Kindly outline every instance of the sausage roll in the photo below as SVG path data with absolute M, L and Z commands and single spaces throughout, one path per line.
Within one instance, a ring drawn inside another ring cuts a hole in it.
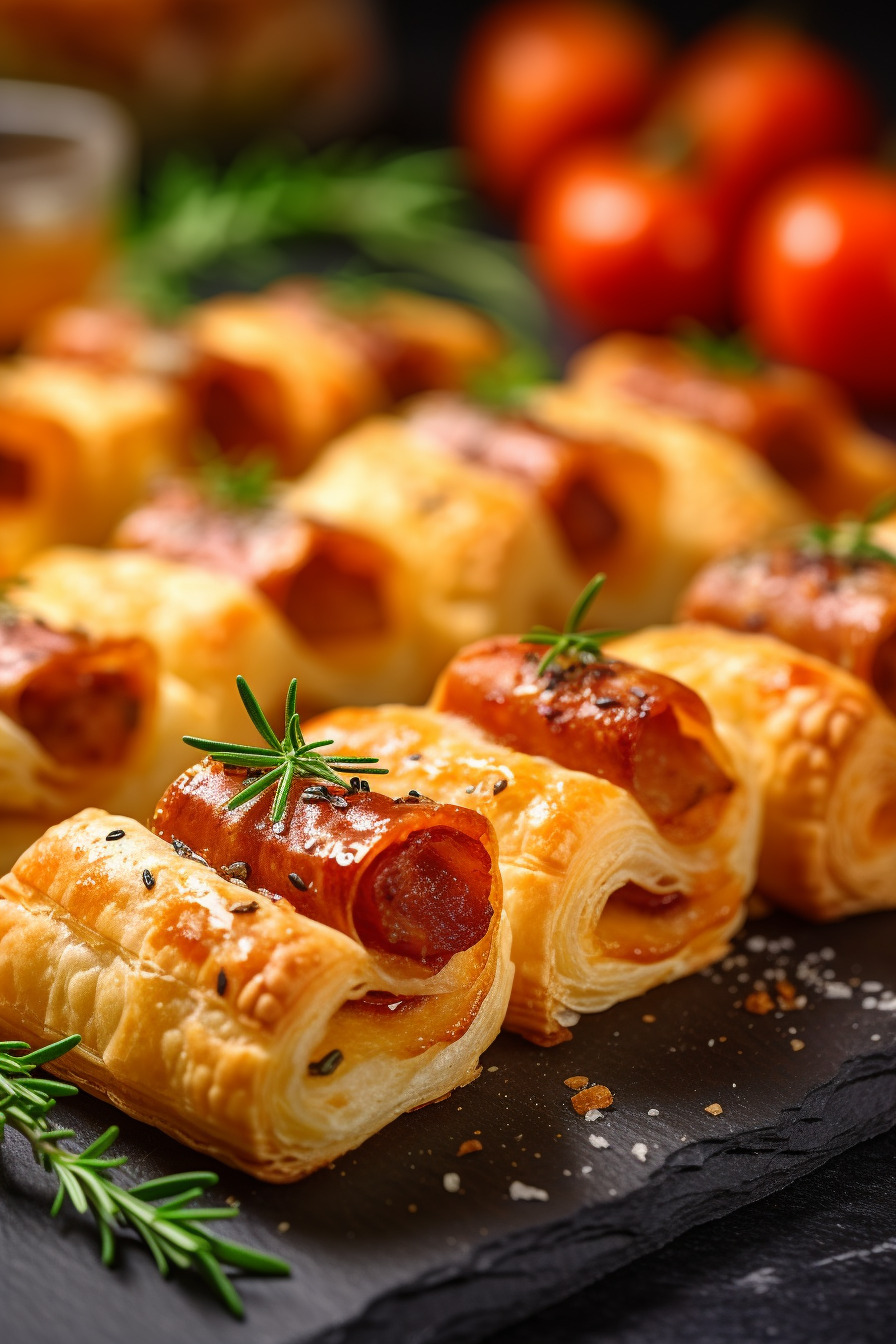
M 290 803 L 282 829 L 272 832 L 264 797 L 234 815 L 225 808 L 242 781 L 208 762 L 172 786 L 159 805 L 156 835 L 127 817 L 89 808 L 46 832 L 0 881 L 0 1024 L 7 1033 L 46 1039 L 77 1031 L 82 1044 L 58 1063 L 58 1073 L 195 1148 L 270 1181 L 295 1180 L 351 1149 L 405 1111 L 435 1101 L 477 1076 L 479 1056 L 500 1030 L 512 974 L 494 839 L 483 818 L 462 809 L 360 792 L 312 787 Z
M 378 417 L 364 423 L 330 446 L 315 465 L 289 490 L 285 504 L 302 514 L 370 536 L 399 557 L 412 578 L 414 607 L 422 631 L 418 699 L 426 695 L 445 662 L 464 644 L 489 633 L 562 618 L 582 581 L 538 499 L 524 485 L 426 448 L 413 426 L 396 417 Z
M 745 371 L 702 355 L 699 348 L 660 337 L 620 334 L 606 338 L 577 354 L 570 367 L 571 384 L 582 397 L 600 397 L 606 392 L 663 413 L 716 428 L 760 455 L 779 476 L 806 498 L 814 512 L 831 519 L 844 511 L 863 512 L 882 494 L 896 489 L 896 446 L 870 433 L 859 423 L 838 388 L 812 372 L 781 366 L 747 366 Z
M 813 920 L 830 920 L 866 910 L 896 907 L 896 721 L 866 683 L 829 663 L 767 636 L 731 632 L 712 625 L 689 624 L 645 631 L 613 642 L 610 651 L 685 682 L 706 700 L 718 727 L 739 725 L 751 742 L 763 796 L 763 825 L 758 874 L 760 888 L 777 903 Z
M 651 552 L 659 518 L 662 477 L 658 464 L 645 454 L 610 440 L 586 440 L 556 433 L 524 415 L 500 415 L 456 395 L 431 393 L 412 402 L 404 415 L 419 445 L 521 484 L 538 499 L 557 529 L 572 566 L 586 579 L 599 570 L 608 574 L 617 611 L 627 610 L 642 584 L 645 559 Z
M 239 579 L 201 567 L 164 560 L 143 552 L 107 551 L 62 547 L 41 553 L 22 569 L 23 582 L 13 595 L 18 606 L 60 628 L 81 627 L 97 639 L 125 639 L 139 634 L 155 649 L 161 667 L 211 699 L 220 733 L 226 735 L 239 730 L 243 716 L 232 690 L 236 675 L 242 672 L 250 678 L 265 709 L 273 710 L 282 700 L 286 686 L 296 671 L 298 644 L 286 622 L 264 597 Z
M 5 869 L 51 823 L 87 804 L 115 805 L 148 819 L 159 792 L 174 773 L 196 756 L 182 741 L 183 731 L 201 721 L 212 727 L 209 708 L 201 694 L 160 669 L 154 648 L 142 638 L 91 639 L 82 631 L 51 627 L 8 605 L 0 609 L 0 864 Z
M 616 661 L 566 659 L 539 673 L 541 650 L 506 636 L 466 648 L 445 671 L 428 709 L 386 706 L 377 710 L 345 709 L 315 719 L 306 732 L 334 739 L 339 750 L 375 750 L 400 789 L 413 779 L 433 798 L 473 806 L 492 822 L 498 838 L 507 912 L 511 922 L 516 972 L 506 1026 L 545 1046 L 567 1039 L 580 1013 L 598 1011 L 704 966 L 722 956 L 741 919 L 754 874 L 759 812 L 757 791 L 742 765 L 746 755 L 735 731 L 717 735 L 700 696 L 668 678 Z
M 346 702 L 371 703 L 397 696 L 412 698 L 427 691 L 417 673 L 418 624 L 413 616 L 411 579 L 398 556 L 375 539 L 359 532 L 304 517 L 285 507 L 275 491 L 259 504 L 227 504 L 196 484 L 184 480 L 168 482 L 153 498 L 123 521 L 113 538 L 118 546 L 214 570 L 252 584 L 282 615 L 296 643 L 295 662 L 305 704 L 318 708 Z
M 321 286 L 296 281 L 282 284 L 259 296 L 222 296 L 196 308 L 185 328 L 193 356 L 186 386 L 198 425 L 231 457 L 261 451 L 275 455 L 280 475 L 294 476 L 308 464 L 326 442 L 361 418 L 388 405 L 397 397 L 432 386 L 459 386 L 474 369 L 497 358 L 501 343 L 492 326 L 470 310 L 425 296 L 389 292 L 366 304 L 343 308 L 327 300 Z
M 682 591 L 697 570 L 710 559 L 738 545 L 748 545 L 808 516 L 803 501 L 757 455 L 714 429 L 656 413 L 616 396 L 587 397 L 572 383 L 535 390 L 527 408 L 538 423 L 565 435 L 602 444 L 614 443 L 653 462 L 659 485 L 643 494 L 644 521 L 638 535 L 639 549 L 626 580 L 615 580 L 601 605 L 608 621 L 633 626 L 671 618 Z
M 176 398 L 156 382 L 129 376 L 112 376 L 61 362 L 23 359 L 0 369 L 0 573 L 10 572 L 41 547 L 61 542 L 102 543 L 120 517 L 137 502 L 154 476 L 173 467 L 181 450 L 182 423 Z
M 896 555 L 891 562 L 872 554 L 835 554 L 813 545 L 810 537 L 789 539 L 717 559 L 699 572 L 684 596 L 680 609 L 681 619 L 711 622 L 736 630 L 773 635 L 805 651 L 829 660 L 871 684 L 891 711 L 896 713 Z

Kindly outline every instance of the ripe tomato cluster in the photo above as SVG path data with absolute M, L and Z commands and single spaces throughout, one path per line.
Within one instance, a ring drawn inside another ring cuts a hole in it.
M 821 370 L 867 401 L 896 404 L 896 178 L 865 161 L 879 129 L 878 111 L 863 84 L 837 55 L 800 32 L 769 20 L 735 19 L 710 32 L 674 61 L 660 30 L 643 15 L 606 0 L 504 0 L 489 10 L 473 34 L 459 80 L 459 130 L 478 182 L 497 205 L 515 215 L 537 271 L 559 302 L 590 332 L 622 327 L 652 331 L 669 329 L 688 317 L 718 327 L 746 322 L 755 342 L 770 355 Z

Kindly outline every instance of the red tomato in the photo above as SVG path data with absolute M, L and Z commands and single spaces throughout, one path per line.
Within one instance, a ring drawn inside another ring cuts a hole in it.
M 470 152 L 481 184 L 500 203 L 508 205 L 518 201 L 534 174 L 555 150 L 587 135 L 615 133 L 631 127 L 644 112 L 655 91 L 663 62 L 664 44 L 656 26 L 633 10 L 597 0 L 508 0 L 489 10 L 474 32 L 460 76 L 458 112 L 460 139 Z
M 717 29 L 693 47 L 677 69 L 652 121 L 654 126 L 673 127 L 691 140 L 696 167 L 715 183 L 721 199 L 732 212 L 740 211 L 771 180 L 809 161 L 861 152 L 870 146 L 877 121 L 870 99 L 848 67 L 833 53 L 788 28 L 766 21 L 736 20 Z
M 864 401 L 896 406 L 896 177 L 856 163 L 809 168 L 779 184 L 759 206 L 746 231 L 739 281 L 743 313 L 761 347 L 781 359 L 815 369 L 842 383 Z
M 647 331 L 664 329 L 686 315 L 712 325 L 721 316 L 725 289 L 727 252 L 721 219 L 696 178 L 638 158 L 623 146 L 586 145 L 571 148 L 549 165 L 532 194 L 524 226 L 536 270 L 561 302 L 592 330 L 622 326 Z

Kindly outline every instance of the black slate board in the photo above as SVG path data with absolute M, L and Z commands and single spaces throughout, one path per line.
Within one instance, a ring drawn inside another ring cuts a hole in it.
M 485 1057 L 482 1078 L 440 1105 L 404 1117 L 352 1155 L 295 1187 L 270 1187 L 222 1168 L 221 1193 L 241 1200 L 242 1214 L 234 1229 L 248 1242 L 283 1253 L 295 1267 L 292 1280 L 242 1280 L 250 1325 L 231 1321 L 189 1276 L 165 1286 L 142 1251 L 129 1247 L 112 1274 L 97 1264 L 94 1230 L 75 1216 L 49 1225 L 47 1181 L 15 1134 L 4 1147 L 0 1244 L 5 1282 L 17 1288 L 3 1303 L 2 1344 L 111 1344 L 190 1340 L 192 1344 L 343 1344 L 434 1344 L 478 1340 L 701 1223 L 778 1189 L 844 1149 L 896 1124 L 896 916 L 889 913 L 822 930 L 782 916 L 750 925 L 725 965 L 579 1023 L 571 1043 L 546 1051 L 504 1034 Z M 196 1156 L 152 1130 L 125 1119 L 123 1144 L 134 1180 L 197 1165 Z M 739 1006 L 756 980 L 785 972 L 808 997 L 805 1009 L 755 1017 Z M 582 1072 L 617 1095 L 613 1110 L 590 1122 L 573 1114 L 563 1078 Z M 116 1117 L 111 1109 L 84 1097 L 64 1113 L 85 1140 Z M 478 1131 L 484 1151 L 457 1159 L 457 1146 Z M 516 1180 L 548 1196 L 514 1201 L 508 1191 Z M 458 1173 L 462 1188 L 453 1194 L 442 1183 L 446 1173 Z M 703 1111 L 713 1101 L 723 1106 L 721 1117 Z M 632 1149 L 645 1143 L 644 1162 Z

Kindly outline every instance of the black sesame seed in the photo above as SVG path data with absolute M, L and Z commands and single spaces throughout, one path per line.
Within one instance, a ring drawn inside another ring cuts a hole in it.
M 300 891 L 307 891 L 309 884 L 302 879 L 296 872 L 291 872 L 288 874 L 289 882 Z
M 493 786 L 493 795 L 497 795 L 504 791 L 508 786 L 509 780 L 503 778 L 496 781 Z
M 232 879 L 237 878 L 246 883 L 250 875 L 250 865 L 243 861 L 235 861 L 222 867 L 219 871 L 224 876 Z
M 152 889 L 155 884 L 155 878 L 150 869 L 144 869 L 142 873 L 142 879 L 144 884 L 147 889 Z
M 334 1049 L 318 1061 L 309 1063 L 308 1070 L 309 1074 L 316 1076 L 326 1076 L 332 1074 L 341 1063 L 344 1057 L 342 1053 L 339 1049 Z
M 119 827 L 109 832 L 105 837 L 107 841 L 112 841 L 120 839 L 124 837 L 125 831 Z
M 410 755 L 406 758 L 411 761 L 417 761 L 421 759 L 423 753 L 417 752 Z
M 417 798 L 421 798 L 422 796 L 419 791 L 412 789 L 408 791 L 408 797 Z
M 226 973 L 222 968 L 218 973 L 216 985 L 218 995 L 223 996 L 226 992 L 228 983 Z
M 613 697 L 601 697 L 595 699 L 594 703 L 597 708 L 613 708 L 620 707 L 621 703 L 619 700 Z
M 359 792 L 361 788 L 361 781 L 359 776 L 350 777 L 349 784 L 351 789 L 355 792 Z
M 230 912 L 236 914 L 245 914 L 252 913 L 258 910 L 258 902 L 254 900 L 250 900 L 237 903 L 230 907 Z
M 365 793 L 370 793 L 370 786 L 368 781 L 362 779 L 361 784 L 361 791 Z
M 468 786 L 465 791 L 467 794 L 471 794 L 475 791 L 475 786 Z

